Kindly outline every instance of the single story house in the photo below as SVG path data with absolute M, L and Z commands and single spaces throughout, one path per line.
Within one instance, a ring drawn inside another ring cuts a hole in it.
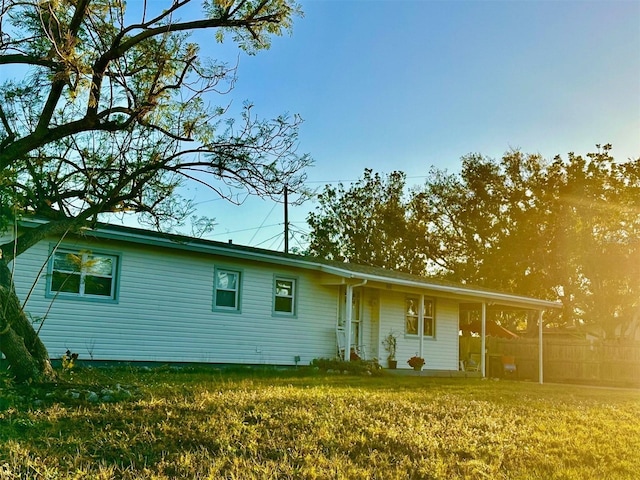
M 67 350 L 80 354 L 80 358 L 106 361 L 175 362 L 261 365 L 307 365 L 314 358 L 350 355 L 343 345 L 351 345 L 368 359 L 377 358 L 387 366 L 383 340 L 391 331 L 396 335 L 398 368 L 410 368 L 405 361 L 416 354 L 426 359 L 425 369 L 457 371 L 459 367 L 459 310 L 475 303 L 485 311 L 487 306 L 541 311 L 559 307 L 558 303 L 445 282 L 384 269 L 345 263 L 115 225 L 100 224 L 77 235 L 46 239 L 19 256 L 13 264 L 16 289 L 21 300 L 28 299 L 25 309 L 34 319 L 45 319 L 39 332 L 52 358 L 58 358 Z M 37 220 L 24 220 L 23 229 L 37 224 Z

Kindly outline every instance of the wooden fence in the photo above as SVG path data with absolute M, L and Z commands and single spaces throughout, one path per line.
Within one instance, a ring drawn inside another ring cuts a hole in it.
M 601 341 L 592 343 L 586 340 L 555 338 L 543 339 L 544 371 L 544 380 L 551 382 L 568 382 L 631 386 L 640 386 L 640 342 Z M 510 340 L 491 337 L 487 337 L 487 352 L 486 363 L 488 376 L 499 376 L 501 372 L 500 356 L 505 355 L 515 355 L 519 378 L 538 381 L 538 362 L 539 354 L 537 338 L 522 338 Z M 481 352 L 480 338 L 460 337 L 460 357 L 464 359 L 469 352 Z

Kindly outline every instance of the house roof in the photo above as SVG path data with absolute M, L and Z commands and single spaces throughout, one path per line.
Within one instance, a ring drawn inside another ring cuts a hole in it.
M 506 293 L 480 287 L 451 282 L 436 278 L 419 276 L 384 268 L 334 261 L 318 257 L 292 254 L 228 243 L 113 224 L 97 223 L 94 227 L 84 229 L 82 235 L 95 238 L 117 240 L 126 242 L 201 253 L 210 254 L 289 266 L 317 271 L 342 278 L 346 281 L 384 283 L 390 288 L 394 286 L 423 289 L 458 298 L 467 302 L 486 302 L 508 307 L 534 309 L 560 308 L 562 303 Z M 37 219 L 21 220 L 22 225 L 32 227 L 45 222 Z

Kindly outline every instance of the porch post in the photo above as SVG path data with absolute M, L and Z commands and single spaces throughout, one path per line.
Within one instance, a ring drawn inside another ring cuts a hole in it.
M 486 302 L 482 301 L 481 318 L 481 367 L 482 377 L 485 378 L 486 376 Z
M 345 329 L 345 338 L 344 361 L 350 361 L 351 359 L 350 350 L 351 352 L 351 333 L 353 302 L 353 286 L 348 284 L 346 287 L 346 301 L 345 312 L 346 316 Z
M 543 384 L 544 379 L 543 378 L 543 311 L 539 309 L 538 314 L 538 322 L 539 330 L 538 334 L 539 348 L 539 384 Z
M 424 329 L 424 295 L 421 293 L 418 313 L 419 345 L 419 356 L 424 358 L 424 339 L 423 335 Z

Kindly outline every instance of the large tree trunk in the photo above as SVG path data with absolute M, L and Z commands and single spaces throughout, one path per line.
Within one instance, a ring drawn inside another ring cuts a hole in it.
M 0 350 L 5 356 L 10 366 L 10 372 L 19 382 L 54 380 L 55 373 L 52 368 L 46 348 L 37 334 L 22 308 L 13 284 L 10 270 L 5 259 L 0 257 Z

